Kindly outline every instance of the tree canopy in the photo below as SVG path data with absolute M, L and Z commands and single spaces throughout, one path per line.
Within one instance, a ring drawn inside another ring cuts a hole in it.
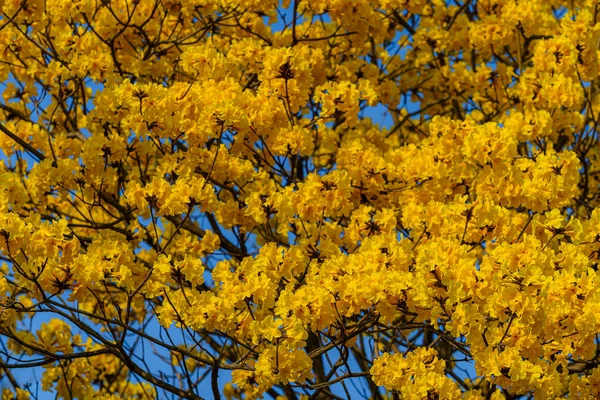
M 194 399 L 439 399 L 600 399 L 600 198 L 599 95 L 600 1 L 592 0 L 0 0 L 0 259 L 0 379 L 2 399 L 44 399 L 44 391 L 63 399 L 177 398 Z

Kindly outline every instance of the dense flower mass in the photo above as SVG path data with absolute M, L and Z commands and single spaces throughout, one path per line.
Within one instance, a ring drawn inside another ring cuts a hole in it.
M 0 381 L 2 399 L 36 399 L 43 390 L 63 399 L 171 398 L 284 399 L 600 399 L 600 143 L 600 0 L 0 0 L 0 271 Z

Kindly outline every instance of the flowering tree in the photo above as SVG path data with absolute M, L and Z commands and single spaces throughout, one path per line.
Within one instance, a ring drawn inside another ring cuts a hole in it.
M 600 394 L 600 210 L 599 81 L 600 3 L 594 0 L 247 0 L 2 0 L 0 26 L 0 149 L 3 153 L 0 174 L 0 362 L 2 399 L 40 398 L 43 389 L 65 399 L 174 398 L 400 399 L 598 398 Z M 22 367 L 41 374 L 38 386 L 23 380 Z M 370 120 L 383 109 L 393 122 L 383 126 Z

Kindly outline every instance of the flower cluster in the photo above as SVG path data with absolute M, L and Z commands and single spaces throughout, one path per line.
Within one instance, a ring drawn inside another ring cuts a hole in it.
M 136 0 L 4 0 L 0 2 L 0 261 L 0 346 L 2 398 L 36 398 L 36 390 L 11 369 L 39 368 L 41 388 L 61 398 L 202 398 L 255 399 L 350 398 L 356 390 L 376 399 L 598 398 L 600 379 L 600 150 L 598 133 L 600 121 L 600 6 L 596 0 L 282 0 Z

